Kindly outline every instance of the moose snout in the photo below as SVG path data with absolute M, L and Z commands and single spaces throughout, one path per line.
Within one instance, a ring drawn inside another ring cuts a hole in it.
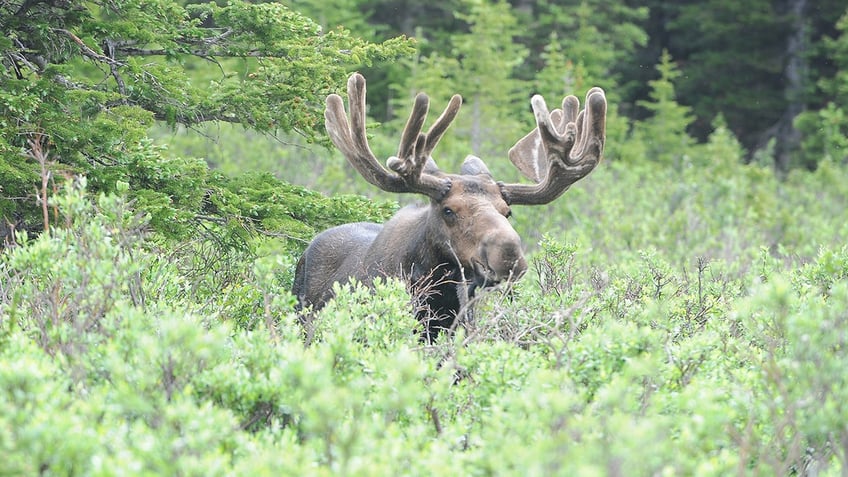
M 481 243 L 480 255 L 487 282 L 497 283 L 509 280 L 515 280 L 519 278 L 526 272 L 527 264 L 524 256 L 520 239 L 514 231 L 510 233 L 500 232 L 489 234 Z

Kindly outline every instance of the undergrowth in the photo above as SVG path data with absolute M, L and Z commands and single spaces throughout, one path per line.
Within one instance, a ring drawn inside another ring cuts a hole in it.
M 260 236 L 253 254 L 196 258 L 155 233 L 125 194 L 89 196 L 82 180 L 53 199 L 62 224 L 31 240 L 22 235 L 0 257 L 0 454 L 0 474 L 339 475 L 525 474 L 530 475 L 837 475 L 846 469 L 848 404 L 845 355 L 848 300 L 848 248 L 839 243 L 845 224 L 827 217 L 845 194 L 837 169 L 798 174 L 780 183 L 747 166 L 715 183 L 695 182 L 689 172 L 667 173 L 615 163 L 604 167 L 538 224 L 548 230 L 538 242 L 527 231 L 532 272 L 512 287 L 483 294 L 462 326 L 427 346 L 418 339 L 412 304 L 404 284 L 391 280 L 350 286 L 315 317 L 313 333 L 307 344 L 289 291 L 295 255 Z M 642 191 L 632 186 L 663 177 L 687 193 Z M 731 204 L 715 198 L 729 193 Z

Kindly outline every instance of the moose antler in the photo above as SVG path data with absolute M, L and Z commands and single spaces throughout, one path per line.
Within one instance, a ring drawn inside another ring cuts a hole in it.
M 447 193 L 451 185 L 450 180 L 434 175 L 437 170 L 430 157 L 431 152 L 457 114 L 461 105 L 461 98 L 455 94 L 442 114 L 426 133 L 421 132 L 429 107 L 429 98 L 423 93 L 416 97 L 414 106 L 403 132 L 397 156 L 390 157 L 387 161 L 388 171 L 380 165 L 369 146 L 365 130 L 365 114 L 366 82 L 364 77 L 357 72 L 348 79 L 348 95 L 350 111 L 350 122 L 345 111 L 342 98 L 335 94 L 329 95 L 326 100 L 325 123 L 330 138 L 352 166 L 370 183 L 388 192 L 409 192 L 420 193 L 439 200 Z
M 502 192 L 508 203 L 526 205 L 545 204 L 557 198 L 573 184 L 590 173 L 601 160 L 605 138 L 605 121 L 607 104 L 603 90 L 596 87 L 587 91 L 585 111 L 579 111 L 579 99 L 570 95 L 563 99 L 562 108 L 549 113 L 544 99 L 536 94 L 531 100 L 538 127 L 516 143 L 509 152 L 510 159 L 524 175 L 538 183 L 534 185 L 516 184 L 501 184 Z

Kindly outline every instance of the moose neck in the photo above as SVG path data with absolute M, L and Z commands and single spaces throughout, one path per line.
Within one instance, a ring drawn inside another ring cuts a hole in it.
M 418 218 L 414 232 L 414 239 L 410 241 L 404 264 L 407 270 L 412 270 L 410 277 L 412 293 L 427 306 L 419 310 L 419 319 L 426 321 L 425 342 L 433 342 L 441 330 L 453 329 L 454 322 L 464 303 L 472 297 L 477 287 L 471 267 L 464 267 L 459 263 L 450 243 L 441 226 L 441 205 L 433 204 L 414 209 Z

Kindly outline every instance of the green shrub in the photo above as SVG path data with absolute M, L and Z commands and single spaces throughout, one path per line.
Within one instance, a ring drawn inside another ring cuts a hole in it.
M 642 164 L 607 163 L 560 202 L 516 218 L 529 245 L 530 272 L 520 282 L 481 294 L 456 334 L 443 334 L 435 344 L 422 344 L 406 284 L 395 280 L 337 286 L 335 299 L 312 317 L 297 316 L 289 289 L 296 257 L 291 238 L 247 234 L 244 250 L 210 236 L 178 244 L 149 226 L 150 215 L 138 211 L 130 183 L 116 183 L 117 194 L 90 195 L 83 179 L 50 202 L 51 230 L 32 239 L 23 235 L 0 259 L 0 473 L 248 475 L 264 473 L 304 475 L 423 475 L 444 474 L 617 475 L 838 474 L 847 466 L 840 445 L 845 439 L 845 310 L 848 306 L 848 264 L 843 221 L 838 220 L 847 192 L 836 164 L 788 175 L 781 183 L 759 166 L 721 162 L 735 151 L 731 139 L 718 133 L 709 146 L 692 152 L 690 167 L 677 170 Z M 274 196 L 274 178 L 261 174 L 236 186 L 267 205 L 253 209 L 241 195 L 222 195 L 233 216 L 248 213 L 267 218 L 286 213 L 285 190 Z M 340 211 L 331 221 L 385 209 L 356 210 L 361 200 L 327 199 L 305 214 Z

